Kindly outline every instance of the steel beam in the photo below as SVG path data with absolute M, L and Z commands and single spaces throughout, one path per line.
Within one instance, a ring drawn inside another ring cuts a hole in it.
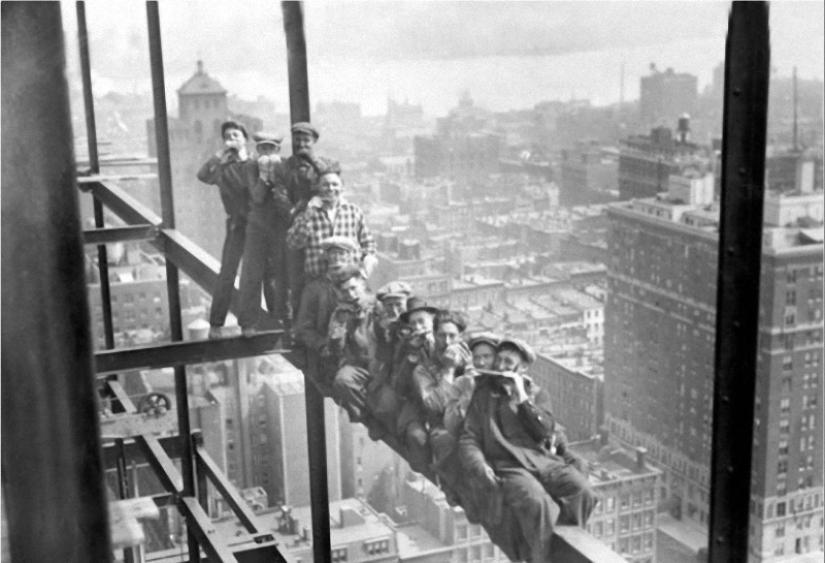
M 748 558 L 748 522 L 750 506 L 760 278 L 762 246 L 764 183 L 770 56 L 767 2 L 733 2 L 730 14 L 726 48 L 722 159 L 722 184 L 718 274 L 714 396 L 711 465 L 709 562 L 714 563 L 746 562 Z
M 124 412 L 128 414 L 137 414 L 137 409 L 119 382 L 114 380 L 107 381 L 107 384 L 109 389 L 115 400 L 119 402 Z
M 142 450 L 146 460 L 153 469 L 160 482 L 168 492 L 179 495 L 184 494 L 184 488 L 183 479 L 179 471 L 165 451 L 156 437 L 149 435 L 139 435 L 134 437 L 135 441 Z M 176 439 L 180 442 L 179 435 Z
M 94 105 L 91 77 L 91 68 L 85 12 L 85 2 L 77 1 L 76 8 L 78 27 L 78 40 L 80 55 L 82 85 L 89 156 L 90 174 L 99 174 L 99 162 Z M 114 348 L 114 337 L 108 268 L 108 260 L 107 249 L 104 244 L 98 243 L 98 270 L 101 282 L 100 287 L 105 346 L 108 350 Z M 99 230 L 105 226 L 103 209 L 102 204 L 96 198 L 93 202 L 93 209 L 95 225 Z
M 310 472 L 310 490 L 312 517 L 313 551 L 314 562 L 319 563 L 331 561 L 331 549 L 329 523 L 329 501 L 327 475 L 324 398 L 310 381 L 306 381 L 305 388 L 308 451 Z M 304 27 L 303 3 L 295 1 L 282 1 L 282 9 L 287 50 L 290 109 L 291 123 L 310 121 L 310 109 L 306 46 Z M 302 365 L 307 366 L 310 362 L 304 361 Z
M 220 262 L 205 251 L 178 230 L 161 229 L 162 220 L 156 214 L 136 200 L 118 186 L 96 182 L 87 185 L 88 190 L 108 208 L 130 225 L 142 225 L 149 224 L 159 228 L 158 237 L 150 242 L 164 254 L 174 264 L 205 291 L 211 293 L 216 284 L 220 266 Z M 234 288 L 230 310 L 238 312 L 239 297 L 238 288 Z
M 246 502 L 223 474 L 218 466 L 205 450 L 198 448 L 196 451 L 196 459 L 199 472 L 206 475 L 227 502 L 244 527 L 249 533 L 256 534 L 261 532 L 261 530 L 256 517 Z
M 162 224 L 162 219 L 150 209 L 120 187 L 111 183 L 91 182 L 80 186 L 82 190 L 90 192 L 94 198 L 100 200 L 105 206 L 126 223 L 131 226 L 149 224 L 160 228 Z
M 0 8 L 2 52 L 2 143 L 2 222 L 2 351 L 2 469 L 4 506 L 12 561 L 106 562 L 112 559 L 93 370 L 92 348 L 74 156 L 60 2 L 3 2 Z
M 98 376 L 130 370 L 145 369 L 155 369 L 165 367 L 215 362 L 232 359 L 272 354 L 280 354 L 288 351 L 276 348 L 283 334 L 284 330 L 272 330 L 258 333 L 252 336 L 209 340 L 189 341 L 103 351 L 99 352 L 95 355 Z
M 130 439 L 124 439 L 124 455 L 129 463 L 136 463 L 143 464 L 148 462 L 144 449 L 132 438 Z M 167 456 L 173 459 L 180 458 L 180 440 L 175 436 L 156 437 L 156 439 Z M 102 448 L 103 460 L 103 466 L 105 470 L 111 470 L 116 468 L 117 458 L 118 452 L 114 441 L 110 443 L 104 443 Z
M 141 241 L 154 239 L 158 234 L 156 228 L 151 225 L 137 225 L 139 226 L 116 227 L 89 229 L 83 231 L 84 239 L 84 244 L 89 244 L 102 245 L 128 241 Z M 103 275 L 101 275 L 101 282 L 103 279 Z
M 197 537 L 197 542 L 203 549 L 207 556 L 210 563 L 237 563 L 237 559 L 229 547 L 216 540 L 221 537 L 214 525 L 195 498 L 187 496 L 181 498 L 178 503 L 180 510 L 190 524 L 187 529 Z M 189 557 L 190 562 L 200 560 L 200 554 L 193 554 L 190 550 Z

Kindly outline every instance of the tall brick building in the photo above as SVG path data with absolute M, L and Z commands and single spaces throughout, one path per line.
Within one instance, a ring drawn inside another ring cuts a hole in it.
M 630 446 L 646 446 L 651 456 L 665 471 L 661 493 L 674 516 L 708 524 L 718 233 L 718 208 L 662 197 L 615 204 L 608 211 L 612 224 L 609 257 L 609 295 L 605 315 L 605 411 L 611 434 Z M 753 474 L 750 561 L 762 563 L 789 553 L 804 553 L 823 549 L 823 446 L 822 363 L 823 349 L 822 290 L 823 284 L 822 187 L 816 193 L 770 194 L 766 199 L 762 273 Z

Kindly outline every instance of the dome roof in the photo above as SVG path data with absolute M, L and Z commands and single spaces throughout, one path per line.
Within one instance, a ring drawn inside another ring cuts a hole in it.
M 203 69 L 203 61 L 197 60 L 197 72 L 178 89 L 178 95 L 185 95 L 220 94 L 224 94 L 227 92 L 218 81 L 210 77 Z

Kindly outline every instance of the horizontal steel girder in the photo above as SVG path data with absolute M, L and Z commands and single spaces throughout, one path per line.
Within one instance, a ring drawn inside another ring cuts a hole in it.
M 282 354 L 288 351 L 277 347 L 284 334 L 283 329 L 258 333 L 252 336 L 193 341 L 177 342 L 157 345 L 100 351 L 95 354 L 97 377 L 130 370 L 153 369 L 175 366 L 207 363 L 233 359 L 273 354 Z

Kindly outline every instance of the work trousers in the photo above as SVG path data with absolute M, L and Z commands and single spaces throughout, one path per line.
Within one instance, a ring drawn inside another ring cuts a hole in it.
M 305 249 L 293 250 L 285 250 L 286 254 L 287 272 L 289 283 L 289 302 L 291 310 L 291 318 L 295 320 L 299 311 L 303 289 L 308 280 L 304 270 L 305 266 Z
M 425 424 L 426 415 L 418 402 L 408 397 L 400 397 L 401 406 L 398 417 L 396 429 L 396 434 L 404 444 L 406 451 L 406 458 L 411 468 L 415 471 L 421 473 L 428 471 L 432 460 L 432 451 L 430 446 L 428 433 Z
M 505 468 L 496 468 L 496 474 L 500 480 L 505 504 L 516 518 L 529 551 L 531 563 L 549 563 L 551 541 L 555 524 L 585 526 L 597 500 L 588 482 L 587 477 L 571 464 L 558 463 L 550 465 L 540 471 L 531 472 L 521 467 Z
M 361 422 L 370 417 L 367 402 L 367 389 L 370 379 L 369 371 L 364 368 L 346 365 L 340 368 L 335 375 L 332 387 L 332 398 L 347 411 L 351 422 Z
M 233 290 L 238 270 L 244 251 L 247 221 L 246 217 L 230 216 L 226 222 L 226 234 L 221 257 L 221 264 L 217 282 L 213 290 L 209 321 L 212 327 L 222 327 L 225 323 L 226 317 L 229 310 Z
M 286 258 L 286 229 L 284 225 L 278 225 L 273 202 L 268 202 L 253 208 L 249 214 L 240 283 L 240 313 L 238 318 L 239 324 L 242 328 L 257 326 L 261 302 L 262 288 L 270 316 L 277 320 L 285 321 L 287 317 L 288 282 Z

